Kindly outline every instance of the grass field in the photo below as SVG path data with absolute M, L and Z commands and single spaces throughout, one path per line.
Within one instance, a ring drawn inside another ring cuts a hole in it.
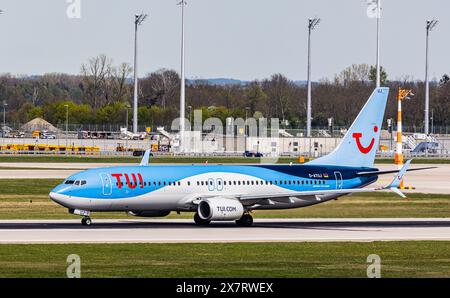
M 342 218 L 346 217 L 357 218 L 391 217 L 395 218 L 416 217 L 450 217 L 450 195 L 411 194 L 409 200 L 402 199 L 391 193 L 371 193 L 369 194 L 360 194 L 341 198 L 336 201 L 332 201 L 309 207 L 297 209 L 281 210 L 256 211 L 252 214 L 257 218 L 319 218 L 328 217 Z M 61 180 L 49 179 L 33 179 L 27 180 L 12 179 L 8 180 L 0 180 L 0 219 L 66 219 L 70 218 L 77 219 L 78 217 L 67 213 L 66 209 L 53 202 L 48 198 L 48 194 L 52 188 L 61 182 Z M 136 218 L 123 213 L 93 213 L 91 218 Z M 167 218 L 193 218 L 193 213 L 184 213 L 180 215 L 173 213 Z
M 46 155 L 0 155 L 0 163 L 5 162 L 46 162 L 59 163 L 76 162 L 80 163 L 84 162 L 101 163 L 139 163 L 141 157 L 109 156 L 68 156 Z M 152 157 L 150 161 L 152 163 L 204 163 L 206 160 L 209 163 L 260 163 L 260 158 L 228 157 L 161 157 Z M 450 164 L 450 159 L 435 159 L 415 158 L 413 163 L 442 164 Z M 280 157 L 276 163 L 297 163 L 297 158 L 285 157 Z M 393 163 L 393 159 L 378 158 L 375 163 Z
M 450 242 L 422 242 L 318 243 L 244 243 L 222 244 L 126 244 L 40 245 L 0 245 L 0 277 L 65 277 L 67 265 L 67 255 L 78 254 L 81 260 L 81 277 L 217 277 L 366 277 L 368 254 L 378 254 L 381 259 L 381 277 L 450 277 Z

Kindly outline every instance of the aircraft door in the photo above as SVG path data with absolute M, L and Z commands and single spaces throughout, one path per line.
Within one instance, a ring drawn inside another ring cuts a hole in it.
M 341 172 L 334 172 L 335 177 L 336 181 L 336 189 L 342 189 L 343 187 L 343 178 Z
M 110 196 L 112 193 L 112 183 L 110 175 L 105 173 L 101 173 L 100 175 L 102 182 L 102 194 L 105 196 Z

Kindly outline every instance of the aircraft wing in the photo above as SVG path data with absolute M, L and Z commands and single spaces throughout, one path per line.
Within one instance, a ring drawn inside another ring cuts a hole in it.
M 372 192 L 378 190 L 374 188 L 357 188 L 355 189 L 339 189 L 325 190 L 309 191 L 291 192 L 293 191 L 286 192 L 259 194 L 237 194 L 230 197 L 237 199 L 241 201 L 246 201 L 267 199 L 278 198 L 301 197 L 309 197 L 319 195 L 345 194 L 357 193 Z M 195 196 L 187 200 L 192 203 L 197 204 L 203 199 L 218 197 L 228 197 L 215 194 L 216 195 L 211 195 Z
M 234 196 L 237 198 L 244 201 L 246 200 L 269 199 L 273 198 L 292 197 L 312 196 L 319 195 L 345 194 L 357 193 L 372 192 L 378 190 L 374 188 L 358 188 L 356 189 L 341 189 L 323 190 L 311 191 L 289 192 L 285 192 L 266 194 L 245 194 Z

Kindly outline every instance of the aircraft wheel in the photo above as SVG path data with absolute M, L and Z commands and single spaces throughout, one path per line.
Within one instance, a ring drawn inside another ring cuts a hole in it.
M 236 220 L 236 224 L 239 226 L 245 227 L 249 227 L 252 226 L 253 222 L 253 217 L 249 214 L 245 214 L 238 220 Z
M 92 223 L 92 221 L 90 217 L 86 217 L 82 218 L 81 222 L 83 226 L 90 226 Z
M 199 213 L 195 213 L 194 218 L 194 220 L 197 225 L 204 226 L 209 224 L 210 222 L 210 221 L 202 219 L 198 214 Z

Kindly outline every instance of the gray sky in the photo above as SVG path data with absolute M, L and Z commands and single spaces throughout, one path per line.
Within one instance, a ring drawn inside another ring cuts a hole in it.
M 356 63 L 375 64 L 375 46 L 376 20 L 367 18 L 367 0 L 188 0 L 186 15 L 186 73 L 189 78 L 204 78 L 223 77 L 247 80 L 265 78 L 274 73 L 282 73 L 292 79 L 299 80 L 306 78 L 307 28 L 307 18 L 317 16 L 322 17 L 322 22 L 313 35 L 313 79 L 330 78 L 347 66 Z M 112 58 L 116 64 L 123 62 L 132 63 L 133 51 L 133 19 L 136 12 L 145 11 L 150 16 L 140 29 L 140 76 L 163 67 L 179 70 L 180 58 L 180 10 L 175 0 L 81 0 L 81 19 L 68 19 L 66 12 L 69 0 L 0 0 L 0 6 L 5 12 L 0 18 L 0 33 L 3 38 L 0 47 L 0 73 L 25 74 L 39 74 L 51 72 L 79 73 L 80 65 L 90 57 L 103 53 Z M 430 76 L 437 77 L 450 72 L 450 0 L 383 0 L 382 65 L 386 68 L 391 79 L 406 75 L 419 79 L 424 78 L 425 34 L 425 19 L 436 17 L 441 21 L 431 36 L 431 57 Z

